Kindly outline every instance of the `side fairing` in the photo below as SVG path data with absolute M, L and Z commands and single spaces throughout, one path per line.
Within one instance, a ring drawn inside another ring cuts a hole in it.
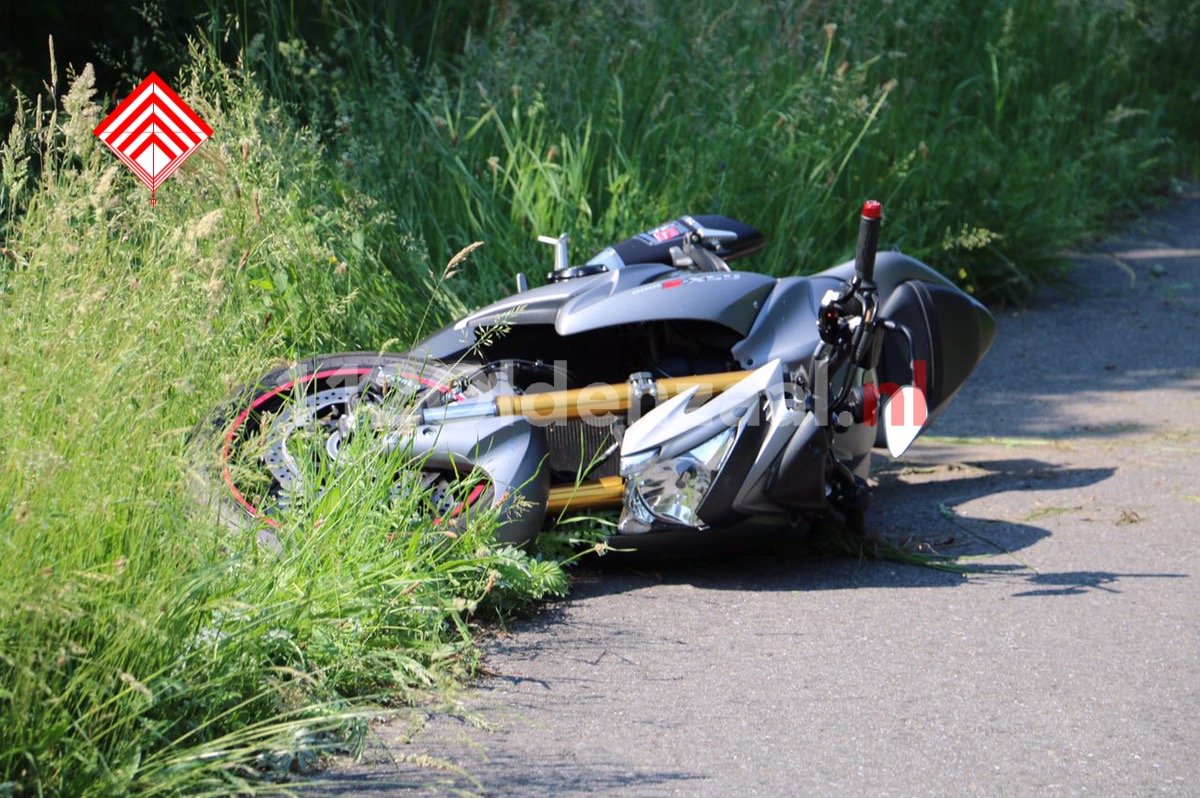
M 915 384 L 923 390 L 928 407 L 928 423 L 932 423 L 941 414 L 989 349 L 995 334 L 995 320 L 987 309 L 973 297 L 957 288 L 951 281 L 920 262 L 896 252 L 880 252 L 876 259 L 875 278 L 879 291 L 881 317 L 902 324 L 912 336 L 913 351 L 909 351 L 908 343 L 902 335 L 890 334 L 885 337 L 881 360 L 877 369 L 877 381 L 881 386 Z M 854 263 L 848 262 L 821 273 L 847 280 L 854 275 Z M 876 445 L 883 446 L 881 429 Z
M 819 341 L 816 319 L 820 295 L 829 287 L 840 286 L 840 281 L 824 278 L 793 277 L 780 279 L 775 288 L 767 298 L 762 311 L 744 339 L 731 349 L 742 368 L 754 368 L 773 359 L 779 359 L 791 369 L 807 362 L 813 354 Z
M 906 325 L 914 333 L 917 350 L 913 358 L 927 362 L 927 377 L 935 381 L 929 385 L 931 409 L 940 407 L 954 394 L 986 352 L 994 335 L 994 321 L 984 306 L 929 267 L 898 252 L 880 252 L 876 259 L 875 280 L 879 291 L 881 315 Z M 840 290 L 854 275 L 854 262 L 846 262 L 809 277 L 781 278 L 747 336 L 731 350 L 743 368 L 752 368 L 776 358 L 794 367 L 808 362 L 819 343 L 817 317 L 821 298 L 829 289 Z M 879 381 L 906 384 L 913 381 L 906 344 L 898 336 L 887 335 L 884 348 L 884 360 L 879 369 Z

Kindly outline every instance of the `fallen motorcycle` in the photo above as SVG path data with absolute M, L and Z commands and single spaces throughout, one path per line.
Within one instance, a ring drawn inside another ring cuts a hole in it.
M 859 525 L 867 500 L 872 447 L 885 446 L 897 457 L 945 408 L 991 345 L 995 321 L 981 304 L 926 265 L 896 252 L 877 252 L 882 207 L 871 200 L 863 205 L 855 260 L 811 276 L 776 279 L 728 267 L 766 245 L 761 232 L 723 216 L 683 216 L 609 247 L 578 267 L 570 265 L 567 236 L 540 239 L 555 246 L 555 266 L 542 287 L 530 288 L 522 273 L 514 295 L 469 314 L 401 354 L 347 353 L 319 356 L 268 374 L 215 414 L 218 500 L 226 519 L 268 530 L 312 479 L 311 445 L 299 456 L 299 440 L 316 438 L 323 467 L 335 468 L 345 442 L 366 427 L 417 472 L 435 523 L 461 524 L 482 508 L 498 514 L 497 538 L 519 545 L 535 537 L 548 513 L 600 507 L 621 508 L 616 539 L 622 545 L 751 527 L 793 527 L 833 511 Z

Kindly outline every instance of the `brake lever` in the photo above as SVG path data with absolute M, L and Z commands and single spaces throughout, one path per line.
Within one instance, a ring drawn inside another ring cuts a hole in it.
M 704 272 L 725 272 L 730 271 L 729 267 L 719 255 L 704 246 L 704 242 L 699 233 L 692 233 L 684 238 L 682 253 L 697 271 Z M 678 262 L 674 255 L 674 246 L 671 251 L 673 261 Z
M 699 243 L 719 246 L 728 242 L 737 240 L 738 235 L 735 231 L 713 228 L 708 228 L 704 226 L 692 216 L 684 216 L 680 219 L 691 227 Z

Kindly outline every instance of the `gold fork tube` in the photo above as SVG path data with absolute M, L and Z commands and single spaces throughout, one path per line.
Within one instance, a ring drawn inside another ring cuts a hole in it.
M 572 509 L 614 507 L 619 506 L 623 499 L 623 480 L 619 477 L 604 477 L 599 480 L 574 484 L 559 485 L 551 488 L 547 506 L 549 514 L 561 512 L 569 507 Z
M 524 416 L 534 421 L 551 421 L 581 418 L 597 418 L 609 413 L 623 412 L 630 407 L 630 387 L 628 383 L 618 384 L 598 384 L 579 389 L 513 396 L 499 396 L 495 401 L 500 416 Z M 655 381 L 659 401 L 679 394 L 692 387 L 700 387 L 699 396 L 706 397 L 724 391 L 749 375 L 752 371 L 737 371 L 676 378 L 666 378 Z

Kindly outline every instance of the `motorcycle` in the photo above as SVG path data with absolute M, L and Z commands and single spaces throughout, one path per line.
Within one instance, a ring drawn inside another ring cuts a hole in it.
M 928 266 L 897 252 L 877 252 L 882 210 L 878 201 L 863 205 L 855 259 L 814 275 L 776 279 L 728 266 L 766 246 L 763 234 L 742 222 L 716 215 L 681 216 L 603 250 L 582 265 L 571 266 L 566 235 L 539 239 L 554 246 L 554 268 L 539 288 L 518 273 L 515 294 L 468 314 L 401 354 L 347 353 L 319 356 L 268 374 L 215 414 L 217 495 L 223 517 L 271 536 L 278 512 L 312 488 L 311 447 L 302 456 L 300 441 L 315 439 L 322 468 L 335 468 L 346 442 L 366 428 L 416 474 L 434 524 L 463 525 L 482 510 L 497 514 L 496 538 L 519 546 L 535 537 L 549 513 L 596 508 L 620 508 L 614 545 L 638 547 L 649 541 L 686 541 L 702 534 L 736 535 L 738 529 L 795 527 L 833 512 L 861 529 L 873 447 L 887 447 L 896 458 L 941 414 L 990 347 L 996 324 L 984 306 Z

